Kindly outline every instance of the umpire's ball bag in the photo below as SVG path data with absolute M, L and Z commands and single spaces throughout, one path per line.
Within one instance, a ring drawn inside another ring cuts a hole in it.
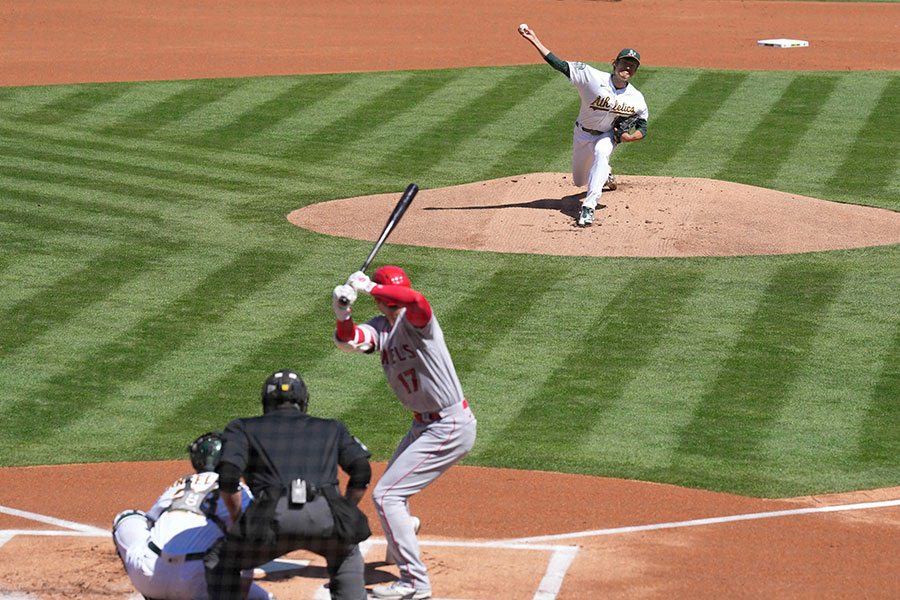
M 334 534 L 342 543 L 357 544 L 371 536 L 371 532 L 367 516 L 357 506 L 342 495 L 336 486 L 327 486 L 322 490 L 325 495 L 332 512 L 334 523 Z

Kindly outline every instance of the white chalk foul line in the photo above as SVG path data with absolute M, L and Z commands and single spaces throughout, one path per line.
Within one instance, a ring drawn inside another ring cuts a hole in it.
M 109 531 L 91 526 L 48 516 L 3 506 L 0 506 L 0 513 L 3 513 L 59 527 L 100 536 L 106 535 L 107 536 L 112 535 Z
M 725 516 L 637 526 L 629 526 L 552 535 L 537 536 L 507 540 L 511 544 L 529 544 L 535 542 L 546 542 L 556 540 L 567 540 L 579 538 L 629 533 L 698 526 L 752 520 L 810 514 L 873 509 L 900 506 L 900 499 L 892 500 L 860 503 L 841 505 L 803 508 Z

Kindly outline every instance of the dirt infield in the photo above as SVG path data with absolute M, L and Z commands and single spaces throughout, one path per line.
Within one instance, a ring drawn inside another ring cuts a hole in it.
M 457 466 L 410 502 L 412 511 L 422 519 L 421 539 L 436 598 L 476 600 L 582 600 L 586 598 L 896 598 L 898 590 L 893 552 L 900 526 L 900 488 L 784 500 L 765 500 L 650 483 L 573 475 Z M 152 463 L 121 463 L 0 469 L 0 595 L 17 593 L 44 600 L 130 598 L 133 593 L 105 531 L 118 511 L 131 507 L 148 508 L 167 485 L 192 469 L 188 460 Z M 259 582 L 280 598 L 322 598 L 323 562 L 311 554 L 296 551 L 287 558 L 312 562 L 291 578 Z M 374 538 L 365 548 L 368 584 L 392 580 L 397 570 L 384 564 L 383 538 L 367 496 L 362 506 L 372 519 Z M 49 522 L 36 520 L 40 515 L 54 518 Z M 385 465 L 375 464 L 376 478 Z
M 589 61 L 610 61 L 622 46 L 639 48 L 645 65 L 780 70 L 892 70 L 900 68 L 900 37 L 897 33 L 898 5 L 889 3 L 765 2 L 730 0 L 625 0 L 618 2 L 590 0 L 450 0 L 444 2 L 340 0 L 270 0 L 262 3 L 239 0 L 128 0 L 37 0 L 0 3 L 0 85 L 175 79 L 524 64 L 540 62 L 535 52 L 515 31 L 519 23 L 529 23 L 560 58 Z M 780 49 L 757 46 L 757 40 L 784 37 L 810 41 L 807 48 Z
M 639 48 L 646 65 L 781 70 L 900 69 L 899 5 L 857 3 L 625 0 L 616 3 L 581 0 L 452 0 L 445 3 L 284 0 L 266 2 L 149 0 L 38 0 L 0 3 L 0 86 L 523 64 L 537 62 L 534 50 L 517 35 L 515 26 L 526 21 L 564 58 L 606 61 L 623 45 Z M 782 500 L 763 500 L 657 484 L 561 474 L 457 467 L 412 501 L 413 511 L 422 518 L 423 554 L 432 574 L 435 598 L 478 600 L 620 598 L 897 598 L 900 592 L 893 555 L 900 530 L 900 488 Z M 167 484 L 190 469 L 187 461 L 0 469 L 0 598 L 79 599 L 135 598 L 106 532 L 115 513 L 127 507 L 148 508 Z M 313 562 L 296 577 L 262 583 L 281 598 L 322 598 L 323 573 L 314 556 L 295 556 Z M 368 584 L 389 581 L 397 572 L 382 562 L 384 547 L 377 526 L 366 550 Z M 809 40 L 809 48 L 779 49 L 758 47 L 756 39 L 786 37 Z M 625 210 L 618 206 L 603 215 L 613 220 L 577 234 L 583 237 L 616 230 Z M 555 198 L 551 219 L 564 217 L 577 195 L 574 189 Z M 618 199 L 651 182 L 625 176 Z M 625 37 L 609 34 L 611 21 L 639 23 Z M 547 209 L 542 197 L 527 197 L 534 214 Z M 530 174 L 558 187 L 561 174 Z M 847 247 L 897 241 L 890 237 L 878 241 L 853 239 Z M 484 209 L 448 211 L 496 219 Z M 670 251 L 680 244 L 659 242 Z

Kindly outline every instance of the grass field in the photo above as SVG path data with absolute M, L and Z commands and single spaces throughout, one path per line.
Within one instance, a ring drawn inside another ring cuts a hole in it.
M 289 225 L 284 216 L 297 207 L 340 197 L 402 191 L 412 180 L 425 189 L 535 171 L 568 171 L 577 95 L 563 77 L 545 65 L 287 77 L 0 88 L 0 465 L 185 458 L 185 445 L 198 434 L 259 411 L 258 388 L 272 369 L 292 366 L 304 376 L 312 392 L 311 413 L 340 418 L 384 461 L 408 426 L 408 415 L 390 393 L 376 358 L 341 354 L 332 344 L 331 289 L 360 265 L 372 244 L 314 234 Z M 479 439 L 466 464 L 561 471 L 649 480 L 768 497 L 899 485 L 900 476 L 900 246 L 772 257 L 625 259 L 508 255 L 387 245 L 376 260 L 403 265 L 440 317 L 467 395 L 479 419 Z M 634 79 L 651 107 L 648 139 L 620 148 L 613 160 L 617 173 L 719 178 L 830 200 L 900 210 L 900 75 L 896 72 L 772 72 L 645 68 Z M 375 307 L 363 298 L 355 313 L 366 317 Z

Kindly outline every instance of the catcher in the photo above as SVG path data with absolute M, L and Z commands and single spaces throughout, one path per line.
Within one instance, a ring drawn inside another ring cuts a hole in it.
M 635 74 L 640 64 L 640 55 L 636 50 L 626 48 L 620 51 L 612 63 L 613 70 L 611 74 L 596 69 L 582 62 L 570 62 L 561 60 L 542 44 L 532 29 L 523 24 L 519 28 L 519 33 L 535 47 L 547 63 L 567 76 L 581 96 L 581 108 L 574 127 L 572 168 L 573 182 L 578 187 L 587 186 L 587 193 L 577 220 L 577 226 L 586 227 L 593 223 L 595 211 L 604 188 L 615 189 L 616 185 L 610 169 L 610 157 L 619 143 L 639 141 L 646 136 L 649 113 L 644 97 L 629 81 Z

